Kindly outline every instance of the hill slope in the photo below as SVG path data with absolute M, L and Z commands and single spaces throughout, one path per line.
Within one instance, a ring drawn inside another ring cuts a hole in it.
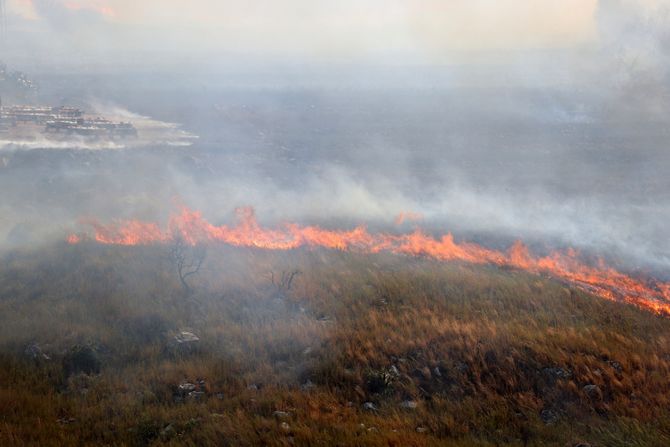
M 0 260 L 0 445 L 309 445 L 443 445 L 446 439 L 454 445 L 622 445 L 658 446 L 670 444 L 669 392 L 670 360 L 670 321 L 630 306 L 608 302 L 546 278 L 513 271 L 389 255 L 361 255 L 303 250 L 276 253 L 211 246 L 201 270 L 188 278 L 191 291 L 182 288 L 167 247 L 104 247 L 85 243 L 75 246 L 58 245 L 38 251 L 10 253 Z M 288 288 L 288 276 L 297 273 Z M 194 333 L 200 341 L 187 341 Z

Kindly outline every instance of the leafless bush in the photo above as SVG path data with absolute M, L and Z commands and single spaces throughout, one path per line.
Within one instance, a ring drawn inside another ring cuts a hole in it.
M 206 257 L 206 246 L 202 244 L 194 245 L 189 245 L 181 236 L 175 236 L 170 250 L 170 256 L 186 295 L 192 294 L 192 289 L 186 280 L 189 277 L 198 273 L 202 266 Z

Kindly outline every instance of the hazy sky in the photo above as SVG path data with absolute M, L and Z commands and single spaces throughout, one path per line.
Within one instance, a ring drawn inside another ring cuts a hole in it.
M 572 52 L 635 45 L 634 58 L 641 52 L 657 52 L 655 35 L 649 43 L 648 33 L 665 28 L 670 0 L 345 0 L 322 2 L 310 0 L 140 0 L 7 0 L 8 30 L 2 46 L 3 58 L 20 66 L 33 63 L 69 65 L 88 64 L 152 65 L 171 62 L 178 66 L 188 59 L 200 62 L 232 61 L 231 55 L 273 63 L 279 60 L 302 63 L 341 62 L 349 63 L 440 64 L 463 60 L 486 52 L 506 55 L 515 51 L 553 51 Z
M 243 182 L 217 175 L 209 191 L 203 192 L 200 178 L 175 167 L 174 190 L 192 190 L 191 201 L 220 199 L 219 208 L 249 204 L 299 216 L 314 204 L 332 204 L 331 215 L 361 218 L 407 210 L 438 216 L 443 212 L 472 229 L 502 229 L 520 235 L 537 230 L 578 243 L 613 244 L 644 257 L 653 251 L 664 266 L 670 265 L 670 251 L 666 229 L 670 211 L 665 188 L 669 161 L 665 143 L 670 113 L 670 0 L 268 0 L 8 0 L 8 27 L 0 58 L 29 74 L 48 75 L 60 67 L 68 76 L 43 77 L 43 94 L 67 104 L 75 94 L 102 104 L 111 101 L 135 112 L 193 126 L 201 136 L 209 133 L 214 150 L 251 158 Z M 293 151 L 300 149 L 299 155 L 326 169 L 294 187 L 283 185 L 294 178 L 292 168 L 277 169 L 272 161 L 286 155 L 286 166 L 293 166 Z M 266 173 L 252 164 L 265 159 L 280 176 L 265 183 Z M 138 180 L 132 199 L 154 203 Z M 305 190 L 314 191 L 306 209 L 293 204 L 305 202 Z M 116 173 L 109 178 L 112 186 L 124 184 Z M 165 178 L 162 173 L 146 179 L 150 183 Z
M 9 15 L 8 46 L 16 52 L 21 46 L 39 50 L 50 46 L 48 53 L 54 53 L 54 46 L 85 53 L 100 51 L 126 52 L 149 51 L 180 53 L 207 53 L 213 51 L 281 55 L 305 55 L 321 59 L 336 58 L 355 59 L 402 54 L 430 60 L 450 51 L 570 48 L 593 45 L 599 38 L 599 16 L 609 9 L 638 9 L 654 12 L 669 0 L 347 0 L 317 2 L 312 0 L 144 0 L 7 0 Z

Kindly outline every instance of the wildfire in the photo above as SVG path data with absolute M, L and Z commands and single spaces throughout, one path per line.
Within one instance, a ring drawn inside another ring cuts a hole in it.
M 130 246 L 166 243 L 178 237 L 190 244 L 216 242 L 241 247 L 252 247 L 270 250 L 288 250 L 303 247 L 313 247 L 370 253 L 387 252 L 416 256 L 424 256 L 443 261 L 454 260 L 477 264 L 491 264 L 519 269 L 535 273 L 544 273 L 569 282 L 596 295 L 609 300 L 624 301 L 657 313 L 670 315 L 670 284 L 653 280 L 642 281 L 618 271 L 601 261 L 595 266 L 582 261 L 575 250 L 557 251 L 543 257 L 535 257 L 522 242 L 517 242 L 506 252 L 489 249 L 474 243 L 456 242 L 450 232 L 437 239 L 418 229 L 406 234 L 370 233 L 363 225 L 347 231 L 322 229 L 316 226 L 305 226 L 289 223 L 278 229 L 268 229 L 260 226 L 251 207 L 237 209 L 237 224 L 233 226 L 215 226 L 205 220 L 199 212 L 183 207 L 180 212 L 170 217 L 166 231 L 157 224 L 131 220 L 105 225 L 90 219 L 82 222 L 93 229 L 92 238 L 99 243 Z M 75 245 L 88 237 L 80 235 L 70 235 L 67 242 Z

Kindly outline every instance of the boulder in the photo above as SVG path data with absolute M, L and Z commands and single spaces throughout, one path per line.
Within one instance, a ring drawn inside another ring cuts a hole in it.
M 308 391 L 312 390 L 316 388 L 316 386 L 311 380 L 307 380 L 301 387 L 302 390 L 304 391 Z
M 173 356 L 187 356 L 199 352 L 201 346 L 200 339 L 196 334 L 191 331 L 185 330 L 181 330 L 169 339 L 171 340 L 166 347 L 166 354 Z
M 371 402 L 365 402 L 363 405 L 363 409 L 367 411 L 376 411 L 377 409 L 377 407 Z
M 175 334 L 174 340 L 180 345 L 196 343 L 200 341 L 200 338 L 192 332 L 188 331 L 180 331 L 176 336 Z
M 40 346 L 36 343 L 32 343 L 28 345 L 24 351 L 25 355 L 35 360 L 50 360 L 50 356 L 43 352 Z
M 186 394 L 188 393 L 196 390 L 196 385 L 192 383 L 188 382 L 184 382 L 179 385 L 178 386 L 178 391 L 182 394 Z
M 189 382 L 183 382 L 178 385 L 174 394 L 174 401 L 178 403 L 184 402 L 185 400 L 198 401 L 202 400 L 206 394 L 199 385 Z
M 417 402 L 412 400 L 405 400 L 400 404 L 401 408 L 406 409 L 413 410 L 417 408 L 418 406 Z

